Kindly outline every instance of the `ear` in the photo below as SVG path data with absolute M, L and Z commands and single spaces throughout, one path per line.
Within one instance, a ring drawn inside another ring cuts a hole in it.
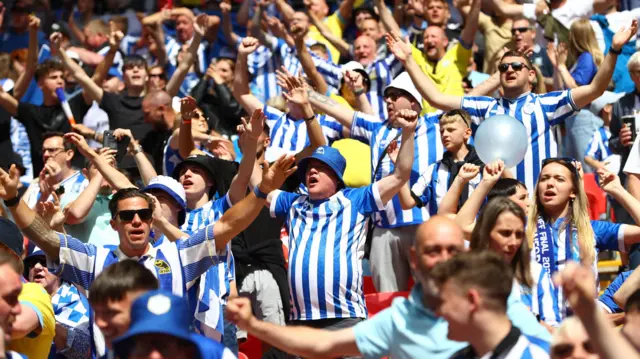
M 418 258 L 416 250 L 415 245 L 412 245 L 409 252 L 410 256 L 410 262 L 409 260 L 410 267 L 415 274 L 417 270 L 417 264 Z
M 269 136 L 267 136 L 264 141 L 264 145 L 265 147 L 269 147 L 271 143 L 271 140 Z
M 476 289 L 472 288 L 470 289 L 469 289 L 466 296 L 470 306 L 471 311 L 475 311 L 479 309 L 482 305 L 483 302 L 481 297 L 479 293 Z
M 111 219 L 109 223 L 110 223 L 111 227 L 114 231 L 117 231 L 116 225 L 116 221 L 113 219 Z
M 74 150 L 67 150 L 66 153 L 66 161 L 68 162 L 72 160 L 75 154 Z
M 465 143 L 466 142 L 470 139 L 470 138 L 472 134 L 472 132 L 471 128 L 466 128 L 464 132 Z

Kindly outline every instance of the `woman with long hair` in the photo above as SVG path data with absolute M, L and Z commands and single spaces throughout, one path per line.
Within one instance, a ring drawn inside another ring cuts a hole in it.
M 561 290 L 549 285 L 552 276 L 563 268 L 566 261 L 576 261 L 592 267 L 597 276 L 597 250 L 617 250 L 624 251 L 627 246 L 640 241 L 640 227 L 607 222 L 590 220 L 587 209 L 587 199 L 583 185 L 580 163 L 570 158 L 550 158 L 543 161 L 541 170 L 534 194 L 533 203 L 528 215 L 527 236 L 532 253 L 539 266 L 533 267 L 533 279 L 538 285 L 538 295 L 533 297 L 532 310 L 539 315 L 541 319 L 550 325 L 555 326 L 567 316 L 568 308 Z M 622 187 L 618 177 L 603 170 L 599 171 L 601 188 L 624 206 L 637 222 L 640 217 L 640 203 Z

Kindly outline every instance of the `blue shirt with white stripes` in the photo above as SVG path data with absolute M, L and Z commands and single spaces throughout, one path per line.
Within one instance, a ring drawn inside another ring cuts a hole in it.
M 248 56 L 247 61 L 248 70 L 250 75 L 250 85 L 251 93 L 258 98 L 261 102 L 265 103 L 270 99 L 281 94 L 282 90 L 277 84 L 275 72 L 280 67 L 281 63 L 279 56 L 274 56 L 275 46 L 272 49 L 261 45 L 252 53 Z M 241 41 L 239 39 L 238 45 Z
M 449 181 L 451 174 L 450 170 L 447 165 L 442 163 L 442 161 L 438 161 L 437 163 L 430 165 L 426 172 L 420 176 L 415 184 L 411 187 L 411 191 L 419 198 L 424 206 L 428 208 L 430 215 L 432 216 L 437 214 L 439 205 L 449 189 L 450 186 Z M 473 192 L 480 182 L 481 178 L 480 173 L 468 182 L 469 192 L 469 196 Z
M 590 156 L 599 161 L 603 161 L 607 158 L 613 154 L 613 153 L 609 147 L 609 139 L 611 138 L 611 134 L 608 127 L 603 126 L 596 130 L 593 135 L 589 144 L 586 151 L 586 156 Z
M 366 318 L 367 314 L 363 292 L 363 278 L 362 261 L 366 236 L 366 226 L 369 215 L 384 208 L 377 184 L 355 189 L 349 188 L 340 190 L 330 197 L 322 200 L 312 200 L 306 195 L 279 191 L 275 191 L 270 207 L 272 217 L 286 217 L 286 223 L 289 233 L 289 243 L 288 274 L 292 303 L 291 320 L 315 320 L 333 318 Z
M 307 127 L 304 120 L 297 120 L 282 112 L 272 107 L 265 105 L 263 110 L 266 117 L 266 122 L 270 129 L 270 134 L 271 141 L 266 153 L 266 157 L 269 162 L 274 161 L 283 154 L 295 154 L 301 151 L 310 144 L 307 132 Z M 316 115 L 316 118 L 319 122 L 325 137 L 329 145 L 343 137 L 343 126 L 335 119 L 327 115 Z
M 566 119 L 575 114 L 578 109 L 572 99 L 570 90 L 542 94 L 526 93 L 515 99 L 484 97 L 476 97 L 464 96 L 460 108 L 469 112 L 472 119 L 472 128 L 474 132 L 483 120 L 492 116 L 505 114 L 513 117 L 524 124 L 529 140 L 527 151 L 524 160 L 517 165 L 512 170 L 517 179 L 525 183 L 532 196 L 544 159 L 558 156 L 558 145 L 556 133 L 554 126 L 562 124 Z
M 208 332 L 208 329 L 202 327 L 202 325 L 212 329 L 220 334 L 224 333 L 222 318 L 221 306 L 225 304 L 230 291 L 229 269 L 228 267 L 231 262 L 231 249 L 229 243 L 223 253 L 218 253 L 213 259 L 214 265 L 207 270 L 202 276 L 198 287 L 193 287 L 190 291 L 190 296 L 197 296 L 198 300 L 195 310 L 195 317 L 197 321 L 198 329 L 202 332 Z M 224 197 L 207 202 L 204 206 L 196 209 L 187 209 L 186 219 L 181 228 L 183 232 L 190 234 L 212 225 L 232 206 L 229 196 L 225 195 Z M 216 334 L 216 339 L 220 339 Z
M 419 118 L 415 133 L 414 160 L 409 185 L 413 186 L 418 180 L 421 174 L 425 173 L 429 166 L 442 158 L 443 150 L 439 132 L 439 117 L 442 112 L 435 112 Z M 360 112 L 356 112 L 353 119 L 350 137 L 371 146 L 371 164 L 372 172 L 377 168 L 378 163 L 389 143 L 396 139 L 400 142 L 401 129 L 392 127 L 389 121 L 383 121 L 375 116 L 366 115 Z M 375 214 L 376 225 L 383 228 L 392 228 L 422 223 L 430 217 L 428 209 L 415 207 L 409 210 L 402 210 L 398 196 L 394 196 L 393 200 L 387 203 L 384 211 Z M 372 182 L 377 181 L 393 172 L 394 166 L 388 155 L 385 154 L 380 163 L 378 171 L 372 174 Z
M 85 244 L 73 237 L 58 233 L 60 244 L 59 258 L 58 263 L 54 263 L 54 272 L 62 278 L 87 290 L 98 275 L 107 267 L 122 260 L 130 259 L 135 260 L 153 273 L 159 279 L 160 289 L 169 291 L 180 296 L 185 296 L 186 291 L 205 271 L 211 267 L 215 259 L 210 254 L 210 248 L 215 245 L 215 239 L 213 235 L 213 225 L 200 230 L 187 239 L 175 242 L 165 241 L 160 245 L 156 247 L 149 246 L 148 251 L 141 257 L 128 257 L 118 248 L 97 247 L 91 244 Z
M 581 258 L 576 229 L 572 226 L 569 234 L 567 229 L 568 225 L 564 225 L 564 218 L 560 218 L 554 224 L 546 223 L 550 228 L 551 241 L 545 241 L 539 240 L 540 234 L 536 230 L 532 252 L 532 260 L 536 265 L 531 265 L 532 276 L 536 284 L 532 296 L 532 312 L 538 314 L 543 321 L 552 326 L 557 326 L 569 314 L 569 309 L 561 289 L 555 286 L 551 279 L 556 271 L 562 271 L 567 261 L 581 262 Z M 591 224 L 594 234 L 594 247 L 596 251 L 592 266 L 596 278 L 598 277 L 597 268 L 597 251 L 602 250 L 618 250 L 626 253 L 624 242 L 624 225 L 610 222 L 592 220 Z M 553 257 L 548 259 L 552 265 L 548 265 L 545 259 L 546 245 L 551 246 Z

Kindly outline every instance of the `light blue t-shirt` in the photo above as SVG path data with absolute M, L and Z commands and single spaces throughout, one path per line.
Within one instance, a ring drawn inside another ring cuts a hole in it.
M 423 294 L 421 286 L 417 284 L 411 292 L 409 298 L 396 298 L 391 307 L 379 313 L 371 319 L 361 322 L 354 327 L 354 333 L 358 349 L 365 358 L 378 358 L 388 356 L 395 358 L 415 358 L 446 359 L 450 357 L 457 351 L 467 346 L 467 343 L 452 341 L 447 338 L 448 330 L 448 323 L 442 318 L 436 316 L 433 311 L 424 307 L 422 300 Z M 518 327 L 523 334 L 550 341 L 551 335 L 546 329 L 539 324 L 535 317 L 520 300 L 519 292 L 515 291 L 509 298 L 507 313 L 514 326 Z

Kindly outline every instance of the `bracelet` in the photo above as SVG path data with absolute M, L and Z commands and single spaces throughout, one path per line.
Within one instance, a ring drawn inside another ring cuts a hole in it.
M 314 115 L 308 118 L 304 119 L 305 122 L 309 122 L 315 119 L 316 118 L 315 113 Z
M 253 191 L 257 198 L 266 199 L 267 199 L 268 194 L 261 191 L 258 186 L 256 186 Z
M 612 53 L 616 55 L 620 55 L 622 53 L 622 49 L 617 50 L 612 47 L 614 46 L 610 46 L 609 52 Z
M 141 145 L 139 144 L 137 144 L 134 148 L 134 155 L 136 155 L 144 151 L 143 150 L 143 149 Z
M 4 200 L 4 204 L 8 207 L 12 207 L 16 206 L 20 202 L 21 198 L 18 194 L 15 198 L 8 200 Z
M 362 89 L 356 90 L 353 91 L 353 93 L 357 96 L 359 96 L 363 94 L 364 92 L 365 94 L 365 90 L 363 87 Z

